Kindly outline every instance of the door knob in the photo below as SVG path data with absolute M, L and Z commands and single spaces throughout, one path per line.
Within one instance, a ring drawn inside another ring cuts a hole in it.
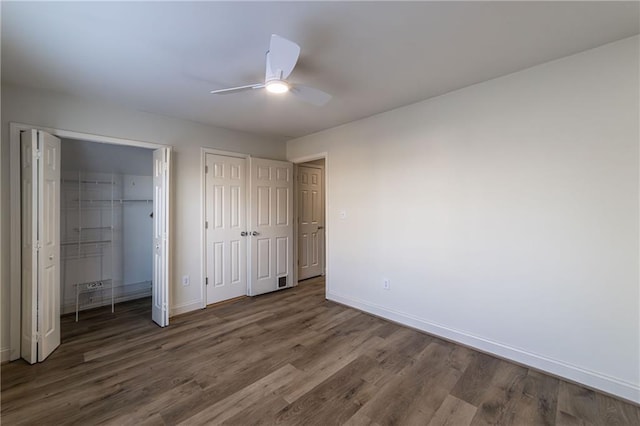
M 50 256 L 49 254 L 49 260 L 53 260 L 54 256 L 52 253 Z
M 318 226 L 318 228 L 316 229 L 320 230 L 324 229 L 324 226 Z
M 256 236 L 260 235 L 259 232 L 255 231 L 254 230 L 251 234 L 252 236 Z
M 242 231 L 241 234 L 241 236 L 248 236 L 249 234 L 248 232 L 244 231 Z

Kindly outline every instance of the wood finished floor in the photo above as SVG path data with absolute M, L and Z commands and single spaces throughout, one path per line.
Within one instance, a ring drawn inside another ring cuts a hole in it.
M 315 279 L 289 290 L 235 302 L 175 317 L 168 328 L 160 329 L 151 322 L 149 299 L 119 304 L 113 316 L 106 308 L 83 313 L 78 324 L 72 316 L 63 317 L 62 345 L 43 363 L 31 366 L 19 360 L 2 366 L 1 424 L 111 424 L 115 425 L 210 424 L 256 425 L 261 424 L 328 425 L 464 425 L 473 424 L 532 425 L 640 425 L 640 408 L 613 398 L 325 300 L 323 280 Z

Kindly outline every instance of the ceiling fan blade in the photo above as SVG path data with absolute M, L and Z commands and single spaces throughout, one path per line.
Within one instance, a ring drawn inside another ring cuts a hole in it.
M 300 53 L 300 47 L 295 43 L 280 36 L 274 34 L 271 36 L 270 47 L 266 57 L 266 77 L 265 81 L 276 78 L 279 79 L 285 79 L 290 75 L 296 64 Z
M 302 100 L 317 106 L 322 106 L 326 104 L 332 97 L 331 95 L 322 91 L 308 86 L 300 85 L 296 85 L 291 87 L 290 92 L 297 97 Z
M 224 89 L 214 90 L 209 93 L 213 94 L 229 94 L 247 90 L 264 88 L 266 86 L 262 83 L 258 83 L 254 84 L 236 87 Z

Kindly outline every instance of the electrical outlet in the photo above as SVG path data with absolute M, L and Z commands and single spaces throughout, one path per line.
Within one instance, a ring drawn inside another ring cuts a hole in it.
M 386 290 L 390 290 L 390 280 L 386 278 L 383 281 L 383 288 Z
M 182 282 L 183 286 L 189 286 L 190 284 L 190 279 L 189 275 L 184 275 L 182 278 Z

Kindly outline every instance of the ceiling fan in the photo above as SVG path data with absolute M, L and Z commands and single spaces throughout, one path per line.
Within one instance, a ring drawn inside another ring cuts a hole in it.
M 212 94 L 229 94 L 247 90 L 261 89 L 265 88 L 268 92 L 279 94 L 289 92 L 303 101 L 319 106 L 326 104 L 331 99 L 331 95 L 317 89 L 311 87 L 288 82 L 287 79 L 293 70 L 297 62 L 301 48 L 295 43 L 280 36 L 273 34 L 271 37 L 269 49 L 266 54 L 266 70 L 264 83 L 258 83 L 236 87 L 211 91 Z

